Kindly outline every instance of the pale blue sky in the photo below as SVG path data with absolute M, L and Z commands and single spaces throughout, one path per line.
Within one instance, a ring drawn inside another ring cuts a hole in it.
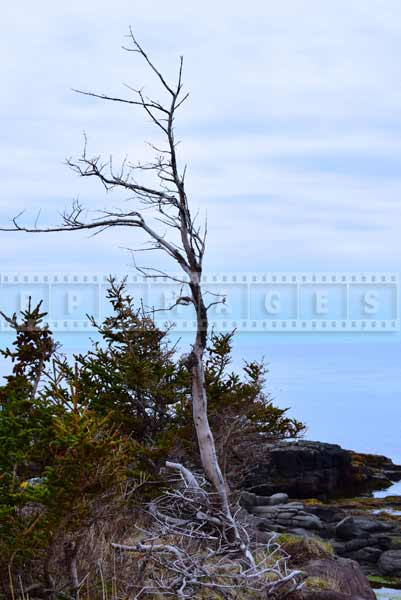
M 147 155 L 146 141 L 153 140 L 153 129 L 141 113 L 72 94 L 72 87 L 116 94 L 123 92 L 122 82 L 157 92 L 157 86 L 136 57 L 121 50 L 129 24 L 163 70 L 174 76 L 179 54 L 185 57 L 184 81 L 191 96 L 177 124 L 182 159 L 189 164 L 188 183 L 193 205 L 208 213 L 209 229 L 207 268 L 214 271 L 399 271 L 401 248 L 401 57 L 401 7 L 398 1 L 284 0 L 280 2 L 207 0 L 201 3 L 113 1 L 55 3 L 43 0 L 10 4 L 2 10 L 0 124 L 0 216 L 2 223 L 26 207 L 28 222 L 42 208 L 42 223 L 51 222 L 76 196 L 93 209 L 116 205 L 124 199 L 114 194 L 107 196 L 92 182 L 78 180 L 63 164 L 65 157 L 80 153 L 83 129 L 88 133 L 90 151 L 123 157 L 127 152 L 134 161 Z M 265 355 L 271 363 L 272 385 L 281 404 L 291 404 L 299 417 L 309 420 L 311 436 L 341 441 L 364 450 L 386 451 L 401 458 L 398 442 L 401 417 L 399 381 L 399 336 L 309 336 L 286 338 L 263 334 L 238 340 L 235 358 Z M 1 235 L 2 271 L 123 271 L 131 265 L 121 246 L 139 246 L 141 238 L 119 230 L 91 240 L 81 233 L 62 236 Z M 336 423 L 333 417 L 340 409 L 349 416 Z M 85 342 L 67 341 L 71 347 Z M 361 425 L 365 413 L 368 425 Z

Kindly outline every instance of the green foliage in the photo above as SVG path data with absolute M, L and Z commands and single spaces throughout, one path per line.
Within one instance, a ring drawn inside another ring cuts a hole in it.
M 30 501 L 30 495 L 21 488 L 22 482 L 38 474 L 47 461 L 48 448 L 51 438 L 50 431 L 52 419 L 52 412 L 47 402 L 43 402 L 37 397 L 36 392 L 41 375 L 46 364 L 50 359 L 55 348 L 49 330 L 41 325 L 44 315 L 40 310 L 40 304 L 33 310 L 30 305 L 22 314 L 22 323 L 18 323 L 15 314 L 9 321 L 16 331 L 16 339 L 13 344 L 13 348 L 2 351 L 3 356 L 12 360 L 13 364 L 12 374 L 6 377 L 6 383 L 0 390 L 0 538 L 2 546 L 9 542 L 16 548 L 14 541 L 24 536 L 36 518 L 29 510 L 24 512 L 24 508 Z
M 196 466 L 199 460 L 192 416 L 190 374 L 185 357 L 180 359 L 168 339 L 169 330 L 160 330 L 142 308 L 137 309 L 124 284 L 111 279 L 108 294 L 113 314 L 96 326 L 101 338 L 87 353 L 75 356 L 73 365 L 59 354 L 51 333 L 43 321 L 45 316 L 40 304 L 21 313 L 21 322 L 3 315 L 15 330 L 16 336 L 11 349 L 2 350 L 3 357 L 12 361 L 12 369 L 0 391 L 0 565 L 4 574 L 0 579 L 5 595 L 9 594 L 8 568 L 15 582 L 28 564 L 29 579 L 41 582 L 43 589 L 55 587 L 52 571 L 68 589 L 75 589 L 70 556 L 76 556 L 93 527 L 118 521 L 118 516 L 128 510 L 127 498 L 137 497 L 139 485 L 142 499 L 154 493 L 155 484 L 142 486 L 151 478 L 160 480 L 160 467 L 168 456 Z M 264 365 L 254 362 L 245 363 L 242 375 L 230 370 L 233 334 L 212 335 L 205 359 L 206 382 L 211 426 L 215 432 L 220 460 L 227 475 L 238 484 L 244 463 L 261 441 L 295 436 L 303 429 L 301 424 L 287 417 L 286 410 L 277 408 L 264 390 L 267 370 Z
M 167 342 L 168 331 L 162 331 L 156 327 L 152 319 L 145 315 L 142 309 L 135 309 L 132 298 L 125 292 L 125 282 L 118 284 L 111 278 L 107 296 L 115 313 L 99 325 L 95 324 L 102 339 L 102 343 L 96 343 L 91 351 L 84 355 L 81 354 L 75 357 L 80 369 L 80 383 L 85 392 L 89 406 L 102 415 L 112 411 L 114 420 L 125 431 L 141 442 L 153 441 L 157 433 L 169 425 L 174 417 L 174 405 L 182 400 L 186 391 L 184 386 L 186 378 L 182 368 L 174 360 L 174 351 Z
M 390 588 L 400 589 L 401 583 L 399 578 L 382 576 L 376 575 L 368 575 L 368 579 L 372 586 L 372 587 L 377 588 L 385 587 Z
M 122 435 L 111 423 L 108 415 L 101 417 L 82 403 L 79 395 L 78 370 L 76 386 L 71 388 L 70 409 L 61 411 L 59 415 L 54 417 L 52 424 L 52 439 L 49 445 L 48 463 L 43 472 L 43 484 L 38 487 L 43 489 L 44 495 L 43 500 L 56 528 L 63 522 L 63 528 L 80 530 L 87 520 L 92 520 L 100 507 L 94 505 L 102 495 L 115 492 L 118 484 L 126 480 L 128 473 L 127 467 L 129 460 L 135 456 L 135 443 Z
M 75 356 L 79 368 L 81 392 L 89 406 L 100 415 L 110 413 L 112 421 L 139 444 L 137 453 L 139 468 L 155 475 L 163 461 L 172 454 L 183 460 L 197 464 L 199 459 L 192 415 L 190 374 L 184 359 L 177 359 L 174 346 L 170 345 L 168 339 L 169 330 L 160 330 L 142 308 L 135 308 L 133 299 L 126 291 L 125 281 L 118 283 L 111 277 L 108 295 L 114 313 L 99 324 L 92 320 L 102 339 L 88 353 Z M 303 429 L 303 425 L 287 416 L 287 410 L 276 407 L 264 390 L 267 371 L 264 363 L 246 362 L 242 375 L 230 370 L 233 333 L 211 336 L 205 359 L 206 381 L 210 422 L 216 438 L 220 459 L 227 475 L 229 470 L 237 480 L 240 473 L 243 459 L 253 446 L 260 444 L 261 438 L 271 440 L 297 436 Z M 67 382 L 74 377 L 73 369 L 65 361 L 57 366 Z M 60 385 L 57 380 L 53 395 Z
M 13 361 L 13 371 L 0 391 L 0 560 L 3 564 L 3 572 L 7 574 L 5 559 L 18 570 L 27 560 L 41 561 L 48 567 L 44 570 L 49 578 L 56 543 L 62 544 L 70 536 L 78 539 L 90 524 L 103 517 L 112 496 L 116 494 L 120 483 L 127 480 L 127 466 L 136 454 L 134 441 L 122 435 L 110 421 L 109 415 L 99 415 L 82 400 L 79 387 L 79 370 L 75 369 L 75 378 L 69 387 L 51 395 L 40 384 L 55 350 L 50 330 L 42 324 L 44 316 L 39 306 L 32 310 L 30 306 L 22 314 L 22 321 L 18 324 L 15 315 L 10 320 L 17 333 L 13 350 L 7 349 L 2 354 Z
M 75 357 L 79 370 L 81 393 L 89 407 L 101 415 L 109 413 L 113 422 L 138 443 L 138 467 L 154 475 L 167 457 L 172 455 L 197 465 L 199 459 L 192 415 L 190 375 L 185 360 L 176 358 L 175 347 L 170 345 L 168 339 L 169 330 L 160 330 L 142 308 L 135 308 L 132 297 L 126 292 L 125 281 L 118 283 L 111 277 L 108 295 L 114 313 L 99 324 L 92 320 L 103 341 L 94 344 L 89 352 Z M 303 425 L 287 416 L 287 410 L 276 407 L 264 390 L 267 370 L 263 363 L 245 362 L 242 375 L 230 370 L 233 334 L 212 334 L 205 359 L 205 366 L 209 416 L 212 428 L 215 433 L 219 455 L 227 475 L 229 470 L 237 481 L 243 466 L 243 459 L 263 440 L 271 440 L 297 436 L 303 429 Z M 74 378 L 74 369 L 66 361 L 58 363 L 59 372 L 67 382 Z M 61 381 L 55 382 L 52 394 L 60 390 Z

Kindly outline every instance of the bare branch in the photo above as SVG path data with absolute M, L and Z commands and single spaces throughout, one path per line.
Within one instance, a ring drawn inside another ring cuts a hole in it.
M 129 36 L 133 43 L 134 48 L 130 48 L 124 47 L 125 50 L 130 51 L 138 52 L 145 60 L 151 69 L 157 76 L 160 80 L 164 87 L 170 94 L 174 96 L 174 92 L 170 86 L 168 85 L 160 71 L 158 70 L 140 45 L 136 39 L 133 32 L 132 27 L 129 27 L 130 32 Z
M 192 489 L 197 491 L 201 489 L 195 477 L 190 470 L 181 464 L 169 461 L 166 462 L 166 467 L 170 469 L 178 470 L 181 474 L 188 487 Z
M 119 97 L 115 97 L 104 94 L 95 93 L 72 88 L 72 91 L 79 94 L 104 100 L 128 104 L 136 106 L 140 106 L 144 107 L 143 101 L 136 101 L 123 98 Z M 145 106 L 148 108 L 152 108 L 168 115 L 168 111 L 159 104 L 154 102 L 145 102 Z M 137 92 L 139 90 L 134 90 Z

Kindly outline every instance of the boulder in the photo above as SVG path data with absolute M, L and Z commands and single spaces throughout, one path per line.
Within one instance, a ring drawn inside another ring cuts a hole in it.
M 367 517 L 352 516 L 348 515 L 339 522 L 336 525 L 334 529 L 334 536 L 337 540 L 346 541 L 358 539 L 368 539 L 371 534 L 390 531 L 394 529 L 394 525 L 390 523 Z
M 396 549 L 394 550 L 389 550 L 382 553 L 378 561 L 378 566 L 380 570 L 384 575 L 401 576 L 401 549 Z
M 264 506 L 272 506 L 284 504 L 288 502 L 289 498 L 287 494 L 283 493 L 277 493 L 270 496 L 262 496 L 245 490 L 241 492 L 239 501 L 240 505 L 247 510 L 250 511 L 255 507 Z
M 256 515 L 261 515 L 274 516 L 279 512 L 275 506 L 254 506 L 252 509 L 252 513 Z
M 278 525 L 285 528 L 296 528 L 320 530 L 323 529 L 323 524 L 318 517 L 305 511 L 303 505 L 298 503 L 289 503 L 284 505 L 262 506 L 254 506 L 251 511 L 254 516 L 263 518 L 269 522 L 271 528 L 274 528 Z
M 372 541 L 374 541 L 374 545 L 378 547 L 383 551 L 388 550 L 391 548 L 395 549 L 396 545 L 393 540 L 390 536 L 386 536 L 381 535 L 372 537 Z
M 336 553 L 341 556 L 345 554 L 349 554 L 350 553 L 366 547 L 372 544 L 372 542 L 369 536 L 363 536 L 365 537 L 356 538 L 349 541 L 344 542 L 334 541 L 332 543 L 333 548 Z
M 353 595 L 347 594 L 339 591 L 331 590 L 310 590 L 304 589 L 301 596 L 303 600 L 368 600 L 367 596 Z
M 271 515 L 273 516 L 281 514 L 287 514 L 292 517 L 301 512 L 304 513 L 304 505 L 300 503 L 290 503 L 282 505 L 257 505 L 252 507 L 251 512 L 256 515 Z
M 365 533 L 370 533 L 379 532 L 390 531 L 395 528 L 391 523 L 387 523 L 376 519 L 364 517 L 353 517 L 354 530 L 354 534 Z
M 317 505 L 308 505 L 307 509 L 309 513 L 315 514 L 324 522 L 332 524 L 337 523 L 343 519 L 348 514 L 342 509 L 340 509 L 335 506 Z
M 288 494 L 284 493 L 276 493 L 269 497 L 269 504 L 272 505 L 285 504 L 289 501 L 289 497 Z
M 239 499 L 239 503 L 241 507 L 248 511 L 251 511 L 256 504 L 256 498 L 257 498 L 256 494 L 252 493 L 248 491 L 245 490 L 241 492 Z
M 318 442 L 311 442 L 302 440 L 293 442 L 281 442 L 263 446 L 260 450 L 260 454 L 254 465 L 250 467 L 249 474 L 243 483 L 244 487 L 258 494 L 270 495 L 279 492 L 286 492 L 290 497 L 301 498 L 306 498 L 337 494 L 349 477 L 347 473 L 351 473 L 351 454 L 337 445 Z
M 304 529 L 314 529 L 319 530 L 322 528 L 322 524 L 319 518 L 314 515 L 306 514 L 299 514 L 292 518 L 292 523 L 297 527 Z
M 330 582 L 333 586 L 333 590 L 304 592 L 305 600 L 338 600 L 342 599 L 365 600 L 377 600 L 367 578 L 356 561 L 348 559 L 338 558 L 336 559 L 320 559 L 314 560 L 306 564 L 303 569 L 309 577 L 316 577 Z M 339 594 L 336 596 L 329 594 Z
M 358 550 L 348 555 L 348 557 L 359 562 L 364 563 L 376 563 L 383 552 L 380 548 L 367 546 L 367 547 Z

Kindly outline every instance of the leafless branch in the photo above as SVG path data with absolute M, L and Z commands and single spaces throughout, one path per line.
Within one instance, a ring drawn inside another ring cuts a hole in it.
M 252 543 L 245 528 L 240 526 L 241 545 L 232 544 L 225 534 L 225 515 L 213 507 L 213 497 L 205 487 L 206 483 L 201 477 L 195 475 L 181 464 L 169 463 L 168 467 L 178 471 L 183 477 L 150 507 L 149 514 L 154 521 L 149 530 L 140 529 L 144 539 L 133 544 L 112 544 L 117 551 L 134 552 L 145 556 L 150 565 L 148 578 L 141 581 L 136 598 L 172 597 L 187 599 L 197 597 L 203 591 L 212 590 L 216 597 L 231 600 L 240 597 L 241 592 L 256 594 L 260 597 L 269 597 L 280 590 L 283 596 L 302 587 L 302 573 L 288 567 L 287 556 L 277 543 L 275 535 L 271 535 L 266 545 Z M 250 565 L 247 556 L 252 551 L 257 559 Z M 204 492 L 193 497 L 193 489 Z

